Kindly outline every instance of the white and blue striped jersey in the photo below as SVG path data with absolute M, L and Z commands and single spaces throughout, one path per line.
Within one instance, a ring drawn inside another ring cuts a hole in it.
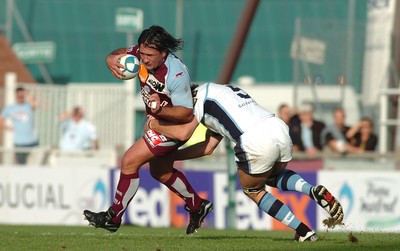
M 209 129 L 223 136 L 227 137 L 236 143 L 242 134 L 254 128 L 254 126 L 268 118 L 275 116 L 275 114 L 262 107 L 244 91 L 238 87 L 230 85 L 223 85 L 212 83 L 205 83 L 195 89 L 194 104 L 194 114 L 198 120 L 200 122 Z

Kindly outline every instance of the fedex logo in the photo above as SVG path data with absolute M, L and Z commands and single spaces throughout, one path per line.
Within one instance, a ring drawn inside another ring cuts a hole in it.
M 277 230 L 288 230 L 288 228 L 283 224 L 275 220 L 266 213 L 259 209 L 255 203 L 246 196 L 243 193 L 239 184 L 238 183 L 235 195 L 236 201 L 236 229 L 245 229 L 268 230 L 272 229 Z M 282 192 L 274 188 L 269 191 L 274 195 L 274 196 L 288 206 L 297 218 L 309 226 L 313 228 L 316 226 L 316 204 L 306 195 L 295 192 Z M 214 182 L 213 182 L 215 201 L 214 205 L 215 223 L 215 227 L 223 229 L 226 228 L 226 223 L 228 203 L 228 193 L 227 195 L 228 181 L 227 174 L 224 172 L 214 174 Z M 311 182 L 315 182 L 316 176 L 314 172 L 313 174 L 301 175 Z M 288 215 L 287 221 L 294 215 Z M 314 176 L 309 178 L 310 175 Z
M 168 198 L 169 194 L 168 188 L 160 183 L 158 183 L 158 187 L 155 187 L 151 189 L 147 189 L 140 187 L 130 203 L 130 205 L 125 212 L 124 219 L 126 223 L 135 224 L 143 226 L 162 227 L 166 227 L 170 226 L 170 208 L 169 201 L 165 198 Z M 147 181 L 142 183 L 146 184 Z
M 186 227 L 189 221 L 189 214 L 184 208 L 185 203 L 182 199 L 172 192 L 164 185 L 152 178 L 148 169 L 142 167 L 140 173 L 141 185 L 129 205 L 123 217 L 124 223 L 129 224 L 135 224 L 143 226 L 162 227 L 167 227 L 171 226 L 180 227 Z M 213 201 L 212 190 L 212 172 L 184 172 L 192 185 L 196 190 L 200 197 Z M 210 213 L 204 221 L 203 226 L 213 226 L 213 213 Z M 115 169 L 113 172 L 114 184 L 118 183 L 119 175 L 116 175 L 119 169 Z M 112 193 L 114 194 L 115 189 Z
M 125 213 L 124 217 L 125 223 L 136 224 L 146 226 L 164 227 L 168 226 L 181 227 L 186 227 L 189 221 L 189 214 L 184 208 L 185 202 L 165 186 L 152 178 L 148 169 L 142 168 L 140 172 L 141 186 L 134 197 Z M 192 186 L 202 198 L 210 200 L 214 205 L 214 211 L 207 216 L 203 225 L 205 226 L 223 229 L 227 227 L 228 213 L 228 180 L 226 172 L 199 171 L 184 171 L 185 174 Z M 235 211 L 235 215 L 236 229 L 274 230 L 287 230 L 288 228 L 283 224 L 275 220 L 266 213 L 259 209 L 254 202 L 244 195 L 238 183 L 235 193 L 236 206 Z M 274 188 L 270 190 L 273 195 L 288 206 L 297 218 L 312 228 L 316 227 L 316 203 L 306 195 L 295 192 L 281 192 Z M 311 183 L 315 183 L 316 175 L 314 172 L 301 175 Z M 290 214 L 285 217 L 285 221 L 290 221 L 294 215 Z M 117 184 L 119 175 L 114 175 L 114 184 Z

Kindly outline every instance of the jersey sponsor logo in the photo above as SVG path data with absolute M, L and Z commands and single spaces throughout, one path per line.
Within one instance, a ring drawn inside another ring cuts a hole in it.
M 256 103 L 254 100 L 250 100 L 243 103 L 239 104 L 238 105 L 239 109 L 240 108 L 247 105 L 251 104 Z
M 180 72 L 176 74 L 175 77 L 180 77 L 184 75 L 184 73 L 182 72 Z
M 158 134 L 156 131 L 149 129 L 149 130 L 145 132 L 145 138 L 150 145 L 154 148 L 158 146 L 168 147 L 169 146 L 175 146 L 178 142 L 179 141 L 175 141 L 168 138 L 162 134 Z
M 150 129 L 151 130 L 147 130 L 145 134 L 146 137 L 145 137 L 148 142 L 152 147 L 156 147 L 158 145 L 162 142 L 162 140 L 156 132 Z
M 149 78 L 148 78 L 146 83 L 150 85 L 154 90 L 158 92 L 162 92 L 164 89 L 165 88 L 165 84 L 161 82 L 158 81 L 154 76 L 150 75 Z

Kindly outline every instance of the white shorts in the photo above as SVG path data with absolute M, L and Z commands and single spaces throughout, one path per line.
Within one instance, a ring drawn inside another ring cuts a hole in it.
M 289 162 L 292 158 L 292 142 L 289 133 L 289 128 L 283 121 L 276 117 L 272 117 L 256 125 L 252 129 L 242 134 L 234 149 L 235 151 L 235 159 L 239 168 L 251 174 L 263 173 L 269 171 L 276 162 Z

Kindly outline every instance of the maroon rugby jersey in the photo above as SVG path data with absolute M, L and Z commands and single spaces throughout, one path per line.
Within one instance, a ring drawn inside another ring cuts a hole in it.
M 191 82 L 187 67 L 183 64 L 181 60 L 171 53 L 169 53 L 162 63 L 162 64 L 153 71 L 148 71 L 142 64 L 140 67 L 138 78 L 140 82 L 140 91 L 146 110 L 146 114 L 158 118 L 157 114 L 152 113 L 151 109 L 150 98 L 152 94 L 157 93 L 160 98 L 160 106 L 181 106 L 193 109 L 193 100 L 190 87 L 191 86 Z M 175 150 L 185 142 L 183 142 L 172 140 L 165 136 L 153 130 L 148 130 L 143 137 L 147 145 L 154 155 L 157 156 L 163 155 Z M 139 46 L 137 45 L 128 49 L 128 53 L 133 55 L 140 59 Z
M 157 115 L 151 112 L 150 103 L 149 99 L 152 94 L 157 93 L 160 98 L 160 106 L 181 106 L 193 109 L 193 101 L 190 89 L 191 82 L 187 67 L 183 64 L 181 60 L 171 53 L 169 53 L 161 65 L 154 70 L 149 72 L 143 65 L 141 65 L 138 76 L 140 83 L 140 90 L 143 101 L 144 102 L 147 114 L 157 117 Z M 128 54 L 132 54 L 140 59 L 139 46 L 137 45 L 128 49 Z

